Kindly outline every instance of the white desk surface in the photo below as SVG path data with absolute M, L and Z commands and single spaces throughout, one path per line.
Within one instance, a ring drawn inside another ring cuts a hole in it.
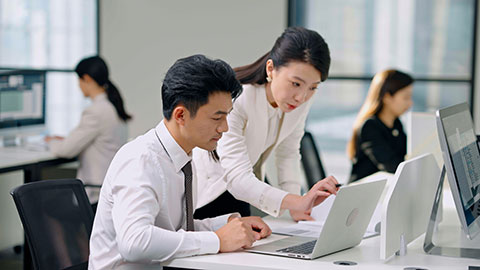
M 224 253 L 213 255 L 207 255 L 175 259 L 165 262 L 163 266 L 199 269 L 293 269 L 297 270 L 306 269 L 340 269 L 344 270 L 353 269 L 403 269 L 407 267 L 414 267 L 432 270 L 454 270 L 458 269 L 467 270 L 469 265 L 480 266 L 480 260 L 439 256 L 425 254 L 423 248 L 424 234 L 408 245 L 407 255 L 393 257 L 386 261 L 380 260 L 380 237 L 378 236 L 363 240 L 358 246 L 313 260 L 305 260 L 258 254 L 244 252 Z M 476 239 L 474 243 L 461 236 L 457 213 L 453 207 L 453 202 L 449 191 L 444 193 L 444 216 L 443 220 L 434 236 L 434 240 L 437 245 L 459 247 L 461 241 L 463 247 L 473 247 L 480 248 L 480 239 Z M 278 219 L 266 217 L 265 221 L 273 228 L 294 222 L 283 217 Z M 352 261 L 358 264 L 354 266 L 345 266 L 332 264 L 335 261 Z
M 31 150 L 25 147 L 0 147 L 0 168 L 6 168 L 26 165 L 39 162 L 46 161 L 59 158 L 46 150 Z

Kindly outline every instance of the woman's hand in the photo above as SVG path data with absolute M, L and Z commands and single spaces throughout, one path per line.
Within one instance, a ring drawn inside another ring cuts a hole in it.
M 289 194 L 283 199 L 281 207 L 282 209 L 286 209 L 293 210 L 295 217 L 300 217 L 301 213 L 294 212 L 296 211 L 300 211 L 304 213 L 311 210 L 311 209 L 322 202 L 332 194 L 336 195 L 338 189 L 339 188 L 335 186 L 339 183 L 333 176 L 328 176 L 328 177 L 316 183 L 306 194 L 302 196 L 291 194 Z
M 290 215 L 294 221 L 311 221 L 315 220 L 311 217 L 311 210 L 309 211 L 304 211 L 290 210 Z
M 53 140 L 63 140 L 64 138 L 65 137 L 57 136 L 46 136 L 44 139 L 45 142 L 49 142 Z

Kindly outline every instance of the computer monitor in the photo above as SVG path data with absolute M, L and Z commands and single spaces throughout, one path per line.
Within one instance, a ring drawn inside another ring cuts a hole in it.
M 440 143 L 447 175 L 462 228 L 468 238 L 472 239 L 480 233 L 480 153 L 468 104 L 464 103 L 438 110 L 436 116 Z
M 4 137 L 9 136 L 14 136 L 19 130 L 19 128 L 32 126 L 45 125 L 45 97 L 46 71 L 22 70 L 0 72 L 0 136 Z

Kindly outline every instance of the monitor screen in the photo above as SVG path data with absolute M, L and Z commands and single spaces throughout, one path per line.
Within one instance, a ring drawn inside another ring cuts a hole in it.
M 17 71 L 0 72 L 0 128 L 10 128 L 23 126 L 45 124 L 45 81 L 46 75 L 45 71 Z
M 458 213 L 463 227 L 467 235 L 472 238 L 480 232 L 480 152 L 473 126 L 472 118 L 467 103 L 463 103 L 437 111 L 437 119 L 440 142 L 443 154 L 448 177 Z

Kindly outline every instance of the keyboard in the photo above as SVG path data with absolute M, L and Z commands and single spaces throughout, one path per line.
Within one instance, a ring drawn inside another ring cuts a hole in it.
M 301 244 L 285 248 L 277 250 L 277 252 L 288 253 L 304 254 L 308 254 L 312 253 L 314 248 L 317 241 L 318 240 L 314 240 L 312 241 L 306 242 Z

